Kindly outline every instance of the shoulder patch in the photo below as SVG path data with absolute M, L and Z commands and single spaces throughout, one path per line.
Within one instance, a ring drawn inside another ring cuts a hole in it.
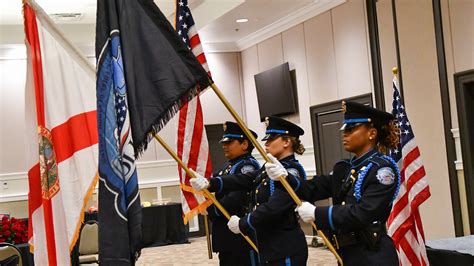
M 292 176 L 300 178 L 300 172 L 295 168 L 287 168 L 287 170 L 286 168 L 287 172 L 291 174 Z
M 378 182 L 384 185 L 390 185 L 394 183 L 395 179 L 395 175 L 391 167 L 384 167 L 379 169 L 378 170 L 376 175 Z
M 241 169 L 241 173 L 243 174 L 246 174 L 252 172 L 256 170 L 256 168 L 252 165 L 246 164 L 248 165 L 244 165 Z

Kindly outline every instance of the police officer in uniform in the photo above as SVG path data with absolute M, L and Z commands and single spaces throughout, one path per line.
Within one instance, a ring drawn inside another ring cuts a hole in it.
M 238 266 L 253 265 L 257 265 L 258 261 L 258 255 L 242 236 L 232 233 L 227 226 L 228 221 L 224 215 L 213 205 L 212 205 L 207 208 L 208 215 L 212 222 L 212 244 L 213 250 L 219 254 L 219 261 L 221 266 L 229 266 L 233 265 Z M 232 122 L 223 123 L 224 133 L 220 141 L 225 155 L 228 160 L 221 169 L 213 173 L 213 177 L 220 178 L 230 175 L 242 175 L 249 174 L 259 169 L 260 165 L 251 154 L 254 147 L 237 124 Z M 215 195 L 217 199 L 226 210 L 231 214 L 240 216 L 244 216 L 248 211 L 249 197 L 244 189 L 239 191 L 217 191 Z M 254 136 L 257 137 L 256 133 L 251 131 Z
M 297 210 L 301 218 L 306 222 L 315 221 L 318 228 L 325 231 L 342 258 L 344 265 L 399 265 L 397 253 L 392 240 L 387 234 L 385 225 L 390 213 L 393 202 L 399 190 L 400 175 L 397 165 L 389 156 L 385 155 L 389 150 L 397 147 L 399 138 L 398 129 L 391 114 L 361 104 L 350 102 L 343 103 L 344 117 L 344 123 L 341 129 L 343 133 L 343 143 L 346 150 L 356 155 L 351 159 L 339 161 L 335 165 L 332 172 L 327 176 L 317 176 L 301 185 L 288 178 L 288 182 L 294 187 L 300 187 L 297 193 L 301 198 L 310 202 L 332 197 L 334 205 L 325 207 L 315 207 L 312 203 L 304 202 Z M 268 173 L 273 180 L 278 180 L 282 174 L 279 166 L 269 166 Z
M 210 191 L 228 191 L 243 190 L 247 191 L 250 198 L 250 212 L 243 216 L 232 216 L 228 224 L 229 229 L 236 234 L 242 233 L 250 236 L 255 235 L 259 251 L 260 265 L 306 265 L 308 253 L 307 246 L 304 234 L 299 225 L 297 216 L 294 210 L 296 206 L 293 200 L 280 183 L 269 179 L 264 166 L 252 174 L 245 174 L 246 178 L 242 178 L 242 175 L 230 175 L 217 178 L 211 178 L 210 183 L 203 177 L 189 180 L 191 184 L 197 191 L 208 187 Z M 273 161 L 287 171 L 289 177 L 301 182 L 306 179 L 306 174 L 303 168 L 295 158 L 294 153 L 301 154 L 305 151 L 298 137 L 305 133 L 299 126 L 278 117 L 268 117 L 266 121 L 267 126 L 264 140 L 266 150 Z

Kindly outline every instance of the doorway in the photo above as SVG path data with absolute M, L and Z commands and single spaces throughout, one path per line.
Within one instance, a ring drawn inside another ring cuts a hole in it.
M 351 154 L 344 150 L 341 139 L 341 134 L 340 129 L 342 125 L 343 117 L 341 104 L 341 100 L 330 102 L 310 107 L 312 131 L 316 169 L 317 175 L 328 174 L 331 172 L 335 162 L 344 158 L 350 158 Z M 370 93 L 346 99 L 346 100 L 364 104 L 372 107 L 372 95 Z
M 454 74 L 456 96 L 456 100 L 459 125 L 459 129 L 462 151 L 462 156 L 464 176 L 469 221 L 470 233 L 474 235 L 474 69 Z

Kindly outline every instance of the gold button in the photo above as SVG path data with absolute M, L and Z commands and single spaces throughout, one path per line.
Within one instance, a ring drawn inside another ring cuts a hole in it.
M 259 190 L 258 192 L 258 188 L 255 193 L 258 194 Z
M 346 204 L 344 200 L 341 204 L 341 205 L 345 205 Z
M 356 172 L 355 169 L 352 169 L 351 172 L 353 174 Z
M 259 203 L 256 203 L 257 206 L 259 206 Z
M 373 233 L 374 237 L 377 237 L 377 233 L 373 232 L 375 233 Z
M 267 182 L 264 182 L 263 185 L 266 186 L 267 184 Z

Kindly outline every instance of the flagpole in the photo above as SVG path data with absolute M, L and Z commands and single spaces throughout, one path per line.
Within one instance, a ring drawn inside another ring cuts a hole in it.
M 206 235 L 207 244 L 208 248 L 208 258 L 211 259 L 213 258 L 212 252 L 212 248 L 211 243 L 209 229 L 209 220 L 208 215 L 203 215 L 204 217 L 204 224 Z
M 272 162 L 265 152 L 263 148 L 257 141 L 244 122 L 231 105 L 216 85 L 211 81 L 210 85 L 218 97 L 222 102 L 234 118 L 247 137 L 257 149 L 266 162 Z M 318 235 L 322 238 L 329 250 L 333 253 L 340 265 L 343 265 L 342 259 L 337 252 L 334 247 L 322 231 L 318 230 L 315 223 L 313 221 L 311 224 L 313 228 L 317 231 Z M 281 183 L 298 206 L 301 206 L 302 202 L 286 179 L 284 177 L 279 179 Z
M 174 158 L 177 163 L 184 169 L 187 174 L 193 178 L 195 178 L 194 174 L 184 163 L 171 148 L 157 133 L 154 137 L 162 146 L 169 154 L 170 156 Z M 231 217 L 227 211 L 216 199 L 213 194 L 212 194 L 206 189 L 202 189 L 203 192 L 207 198 L 211 199 L 214 204 L 229 221 Z M 242 233 L 240 233 L 256 252 L 258 252 L 258 250 L 256 246 L 250 238 Z

